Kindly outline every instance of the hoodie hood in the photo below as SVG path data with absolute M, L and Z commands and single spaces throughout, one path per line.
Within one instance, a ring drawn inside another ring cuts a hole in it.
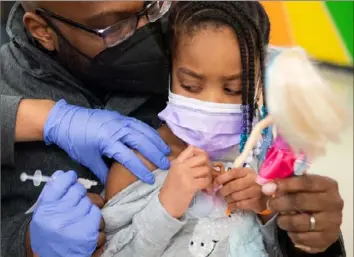
M 4 60 L 3 66 L 14 66 L 14 61 L 20 70 L 24 70 L 32 76 L 38 79 L 48 78 L 49 79 L 62 80 L 64 85 L 70 88 L 74 88 L 79 90 L 87 97 L 98 103 L 102 101 L 90 91 L 64 67 L 59 64 L 56 60 L 51 57 L 50 53 L 43 49 L 37 41 L 33 39 L 26 29 L 23 24 L 23 17 L 25 12 L 20 3 L 21 2 L 16 2 L 11 10 L 7 23 L 6 30 L 10 38 L 10 43 L 3 46 L 5 48 L 9 46 L 10 50 L 1 50 L 2 61 Z

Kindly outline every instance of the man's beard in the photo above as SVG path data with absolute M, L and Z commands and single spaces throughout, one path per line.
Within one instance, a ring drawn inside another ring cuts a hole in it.
M 59 49 L 56 53 L 54 58 L 58 61 L 59 64 L 63 67 L 75 78 L 77 83 L 78 83 L 86 89 L 102 100 L 104 100 L 109 91 L 99 86 L 93 81 L 90 79 L 89 72 L 89 68 L 92 61 L 91 57 L 86 56 L 74 47 L 65 39 L 59 37 Z
M 55 59 L 65 68 L 76 78 L 83 82 L 82 80 L 84 79 L 86 73 L 91 62 L 90 58 L 86 56 L 74 47 L 65 39 L 64 39 L 60 36 L 59 35 L 59 40 L 58 45 L 59 43 L 59 48 L 55 55 Z

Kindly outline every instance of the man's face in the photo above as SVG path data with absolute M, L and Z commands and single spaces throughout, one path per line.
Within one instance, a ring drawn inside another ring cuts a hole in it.
M 144 9 L 144 1 L 119 1 L 91 2 L 81 1 L 65 2 L 57 1 L 53 2 L 45 1 L 38 1 L 34 8 L 39 7 L 47 10 L 53 13 L 86 26 L 93 29 L 103 29 L 114 24 L 123 19 Z M 103 39 L 96 35 L 49 17 L 50 21 L 60 32 L 63 37 L 72 45 L 87 56 L 93 57 L 103 50 L 105 46 Z M 33 12 L 27 12 L 24 17 L 24 22 L 26 27 L 33 36 L 47 49 L 51 51 L 56 50 L 60 53 L 60 47 L 58 35 L 47 24 L 44 19 Z M 146 19 L 141 18 L 138 24 L 138 28 L 147 23 Z

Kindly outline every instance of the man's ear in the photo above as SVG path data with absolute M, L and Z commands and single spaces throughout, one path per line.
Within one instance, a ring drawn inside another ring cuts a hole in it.
M 32 12 L 27 12 L 24 14 L 23 21 L 24 25 L 26 28 L 35 39 L 45 48 L 50 51 L 54 51 L 56 48 L 56 39 L 57 37 L 54 31 L 49 27 L 47 22 L 41 17 Z

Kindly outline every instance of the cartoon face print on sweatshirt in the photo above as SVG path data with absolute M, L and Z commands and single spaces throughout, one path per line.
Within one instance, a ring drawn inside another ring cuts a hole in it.
M 237 229 L 238 222 L 230 215 L 225 217 L 213 218 L 206 217 L 199 220 L 194 229 L 193 234 L 189 242 L 189 251 L 193 257 L 209 257 L 212 253 L 217 252 L 222 242 L 225 246 L 225 242 L 232 231 L 233 230 Z
M 194 228 L 192 236 L 189 241 L 188 250 L 193 257 L 218 257 L 221 252 L 229 254 L 226 257 L 241 257 L 245 256 L 252 257 L 268 257 L 264 247 L 262 234 L 254 213 L 240 211 L 232 213 L 228 216 L 225 215 L 225 204 L 214 199 L 214 209 L 212 209 L 207 217 L 199 218 Z

